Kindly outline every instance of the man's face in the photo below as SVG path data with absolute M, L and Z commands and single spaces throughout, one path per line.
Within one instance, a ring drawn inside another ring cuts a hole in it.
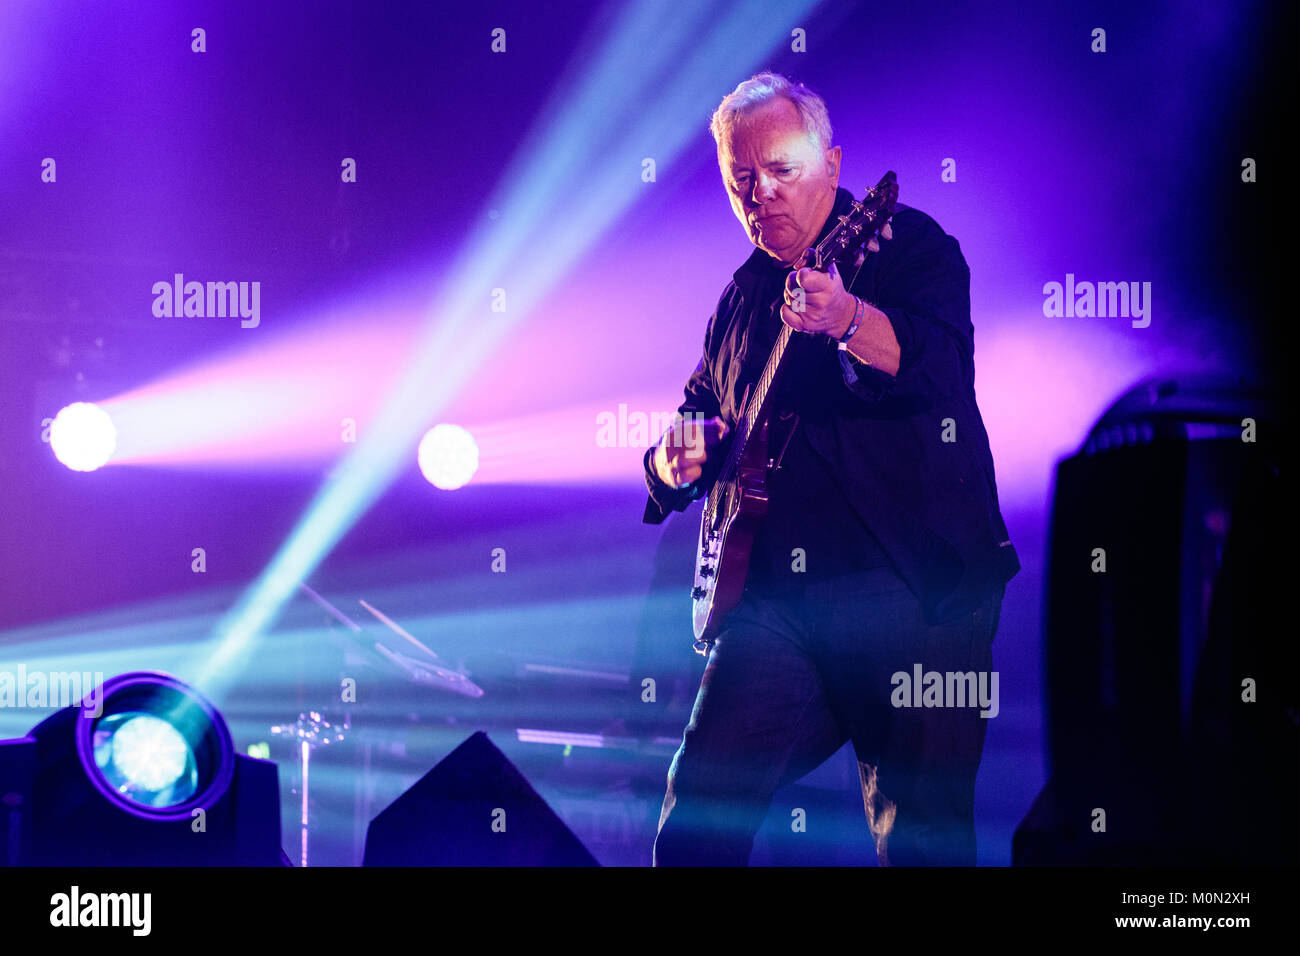
M 719 164 L 733 209 L 751 242 L 785 265 L 793 263 L 814 241 L 832 210 L 839 176 L 840 148 L 823 149 L 804 131 L 798 110 L 790 100 L 779 96 L 738 116 L 734 125 L 719 145 Z

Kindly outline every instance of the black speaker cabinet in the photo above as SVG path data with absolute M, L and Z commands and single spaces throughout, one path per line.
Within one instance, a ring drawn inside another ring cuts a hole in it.
M 1283 613 L 1290 604 L 1283 517 L 1282 472 L 1277 453 L 1284 442 L 1269 397 L 1227 383 L 1183 378 L 1146 382 L 1125 395 L 1099 422 L 1078 454 L 1059 463 L 1053 502 L 1045 619 L 1044 682 L 1050 782 L 1015 836 L 1014 863 L 1180 864 L 1260 861 L 1282 855 L 1280 840 L 1295 841 L 1294 787 L 1287 780 L 1298 756 L 1294 625 L 1284 629 Z M 1105 811 L 1105 831 L 1096 828 L 1097 809 Z
M 364 866 L 594 866 L 598 863 L 498 748 L 481 731 L 472 735 L 374 819 L 369 826 L 363 862 Z

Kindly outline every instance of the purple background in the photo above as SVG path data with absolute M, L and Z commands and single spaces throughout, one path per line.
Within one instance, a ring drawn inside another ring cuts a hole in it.
M 590 64 L 617 11 L 603 4 L 377 5 L 329 1 L 305 3 L 6 3 L 0 11 L 0 394 L 6 448 L 0 456 L 0 664 L 58 658 L 79 669 L 194 668 L 185 652 L 266 566 L 339 456 L 338 419 L 350 413 L 364 426 L 400 368 L 434 292 L 470 231 L 488 225 L 491 198 L 556 90 Z M 1267 233 L 1273 207 L 1268 4 L 1223 1 L 1037 9 L 1013 3 L 822 4 L 792 23 L 808 30 L 808 53 L 750 45 L 744 30 L 728 39 L 743 58 L 802 79 L 825 97 L 844 158 L 843 184 L 857 192 L 894 168 L 903 198 L 958 238 L 971 269 L 978 398 L 991 439 L 1004 513 L 1025 567 L 1008 588 L 994 659 L 1001 674 L 1002 715 L 991 725 L 977 792 L 982 863 L 1008 863 L 1010 834 L 1042 782 L 1039 658 L 1042 572 L 1053 468 L 1118 394 L 1146 374 L 1212 370 L 1267 381 L 1279 356 L 1270 287 L 1282 259 Z M 441 417 L 484 435 L 481 482 L 457 493 L 435 492 L 411 465 L 327 557 L 312 582 L 335 595 L 369 597 L 454 661 L 486 651 L 629 672 L 660 530 L 640 525 L 642 490 L 637 449 L 601 449 L 593 439 L 598 411 L 672 409 L 698 356 L 705 322 L 726 280 L 750 249 L 722 191 L 706 121 L 717 100 L 751 71 L 716 63 L 717 89 L 694 104 L 688 145 L 641 184 L 640 158 L 581 142 L 593 166 L 624 163 L 637 198 L 596 237 L 547 221 L 545 246 L 595 242 L 511 332 Z M 69 401 L 138 398 L 172 437 L 150 459 L 85 475 L 63 469 L 40 440 L 41 422 Z M 313 702 L 298 677 L 311 649 L 284 639 L 223 703 L 240 746 L 268 739 L 266 726 Z M 233 319 L 153 317 L 151 286 L 178 271 L 196 279 L 261 281 L 261 326 L 245 330 Z M 1152 282 L 1153 320 L 1142 330 L 1124 319 L 1043 317 L 1043 285 L 1070 272 L 1080 280 Z M 487 714 L 509 726 L 488 695 L 421 758 L 428 766 Z M 601 722 L 560 689 L 542 712 L 556 729 Z M 540 788 L 589 844 L 600 844 L 576 793 Z M 323 851 L 347 862 L 352 817 L 323 818 Z M 0 711 L 0 737 L 23 734 L 36 715 Z M 663 604 L 681 615 L 680 654 L 688 653 L 685 593 L 674 591 Z M 403 763 L 372 799 L 400 791 L 418 769 Z M 557 204 L 585 187 L 580 177 L 549 185 Z M 491 575 L 488 552 L 507 547 L 511 573 Z M 295 605 L 276 627 L 282 637 L 311 615 Z M 222 414 L 234 429 L 205 443 L 205 422 Z M 1244 156 L 1260 160 L 1260 184 L 1239 181 Z M 358 158 L 358 183 L 339 183 L 341 157 Z M 191 27 L 206 27 L 208 53 L 189 52 Z M 507 28 L 508 54 L 490 53 L 489 32 Z M 44 156 L 57 158 L 58 184 L 39 181 Z M 207 549 L 208 573 L 191 573 L 190 550 Z M 1090 30 L 1107 29 L 1107 53 L 1090 53 Z M 286 793 L 293 770 L 288 753 L 276 753 Z M 940 182 L 940 163 L 955 158 L 957 182 Z M 286 847 L 292 844 L 294 801 L 286 795 Z

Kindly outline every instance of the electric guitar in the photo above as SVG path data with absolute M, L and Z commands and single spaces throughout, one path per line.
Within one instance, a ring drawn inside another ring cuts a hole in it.
M 789 348 L 794 330 L 784 323 L 760 377 L 746 388 L 735 425 L 730 450 L 707 497 L 703 509 L 692 592 L 695 650 L 705 656 L 725 617 L 741 600 L 755 534 L 767 512 L 767 478 L 780 457 L 770 455 L 777 390 L 799 355 Z M 859 266 L 867 253 L 866 245 L 888 224 L 894 213 L 899 190 L 892 170 L 842 217 L 829 234 L 790 268 L 794 271 L 806 267 L 828 272 L 830 262 L 848 260 Z

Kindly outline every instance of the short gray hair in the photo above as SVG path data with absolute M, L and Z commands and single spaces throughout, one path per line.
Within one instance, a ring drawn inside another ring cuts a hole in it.
M 830 148 L 832 140 L 832 129 L 827 108 L 823 99 L 804 84 L 790 81 L 787 77 L 764 70 L 741 83 L 726 96 L 712 115 L 710 128 L 716 143 L 721 146 L 723 136 L 731 129 L 740 114 L 778 97 L 783 97 L 792 102 L 799 112 L 804 130 L 824 149 Z

